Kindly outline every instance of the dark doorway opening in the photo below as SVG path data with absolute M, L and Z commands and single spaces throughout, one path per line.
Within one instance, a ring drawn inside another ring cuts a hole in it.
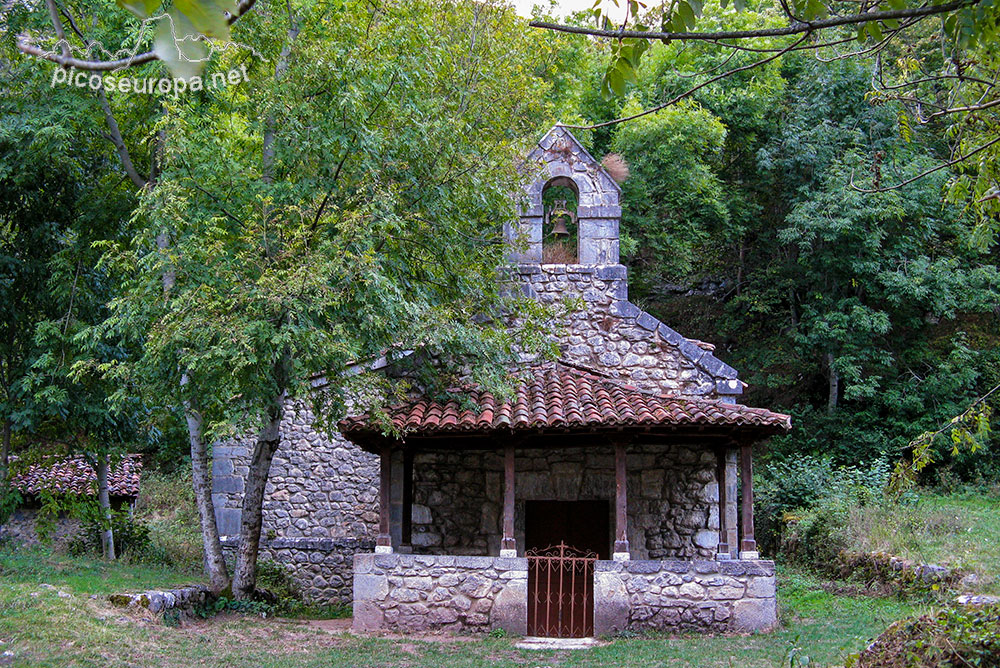
M 529 635 L 553 637 L 587 637 L 593 635 L 594 604 L 594 566 L 597 559 L 607 559 L 610 551 L 610 504 L 606 501 L 527 501 L 525 509 L 525 539 L 528 564 L 528 603 L 527 630 Z
M 598 559 L 606 560 L 610 558 L 611 539 L 610 524 L 610 503 L 604 499 L 595 501 L 525 501 L 525 550 L 539 550 L 562 543 L 582 552 L 594 552 Z

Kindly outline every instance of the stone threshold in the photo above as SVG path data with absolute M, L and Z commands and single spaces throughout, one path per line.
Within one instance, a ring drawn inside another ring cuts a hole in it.
M 519 649 L 536 650 L 582 650 L 602 646 L 606 644 L 592 637 L 582 638 L 557 638 L 528 636 L 524 638 L 514 646 Z

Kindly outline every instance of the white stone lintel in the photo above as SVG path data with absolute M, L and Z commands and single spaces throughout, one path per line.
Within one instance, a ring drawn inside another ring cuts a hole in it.
M 517 549 L 501 549 L 499 555 L 502 558 L 517 558 Z
M 375 554 L 393 554 L 393 549 L 391 546 L 383 545 L 375 545 Z
M 728 552 L 718 552 L 716 555 L 716 561 L 728 561 L 732 560 L 732 555 Z
M 759 560 L 760 556 L 759 551 L 740 551 L 739 556 L 740 560 Z
M 615 552 L 612 556 L 613 561 L 619 562 L 628 561 L 630 560 L 630 553 L 626 552 Z

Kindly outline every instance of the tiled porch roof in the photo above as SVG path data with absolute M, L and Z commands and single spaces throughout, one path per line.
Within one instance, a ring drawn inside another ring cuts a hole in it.
M 444 403 L 423 399 L 389 409 L 393 427 L 400 432 L 425 435 L 455 432 L 487 432 L 501 430 L 527 430 L 557 428 L 586 428 L 642 426 L 712 426 L 755 427 L 771 431 L 791 429 L 790 416 L 763 409 L 693 396 L 674 396 L 651 393 L 578 368 L 559 363 L 549 363 L 532 367 L 523 382 L 518 385 L 511 400 L 501 401 L 490 393 L 474 389 L 469 392 L 472 410 L 455 399 Z M 373 431 L 374 427 L 366 415 L 346 417 L 338 424 L 345 435 Z
M 97 483 L 95 470 L 81 456 L 64 458 L 51 459 L 42 463 L 29 465 L 26 470 L 14 474 L 11 479 L 12 485 L 22 493 L 34 495 L 41 491 L 47 491 L 58 494 L 97 495 Z M 134 497 L 138 495 L 142 463 L 140 455 L 127 455 L 120 460 L 117 465 L 110 467 L 108 476 L 109 494 L 113 496 Z

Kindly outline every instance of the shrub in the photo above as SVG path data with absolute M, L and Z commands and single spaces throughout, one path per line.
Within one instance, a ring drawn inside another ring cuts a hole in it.
M 988 606 L 947 608 L 936 613 L 899 621 L 893 624 L 864 651 L 849 658 L 847 666 L 855 668 L 935 668 L 947 666 L 976 666 L 983 668 L 1000 666 L 1000 603 Z
M 830 459 L 802 456 L 772 463 L 764 467 L 756 482 L 757 536 L 763 549 L 772 554 L 780 554 L 803 563 L 827 563 L 846 546 L 847 537 L 844 531 L 853 508 L 869 506 L 882 502 L 884 489 L 890 474 L 890 468 L 886 460 L 878 460 L 868 466 L 834 467 Z
M 199 520 L 192 487 L 190 470 L 178 473 L 164 473 L 145 469 L 142 476 L 139 495 L 136 501 L 135 515 L 149 527 L 150 535 L 157 558 L 175 568 L 197 571 L 200 567 L 202 559 L 202 547 Z
M 141 521 L 133 517 L 125 510 L 112 511 L 110 524 L 113 534 L 116 557 L 140 560 L 148 558 L 153 548 L 149 527 Z M 85 504 L 81 516 L 81 527 L 68 545 L 69 552 L 77 555 L 92 554 L 101 555 L 103 550 L 101 535 L 107 524 L 98 504 Z

